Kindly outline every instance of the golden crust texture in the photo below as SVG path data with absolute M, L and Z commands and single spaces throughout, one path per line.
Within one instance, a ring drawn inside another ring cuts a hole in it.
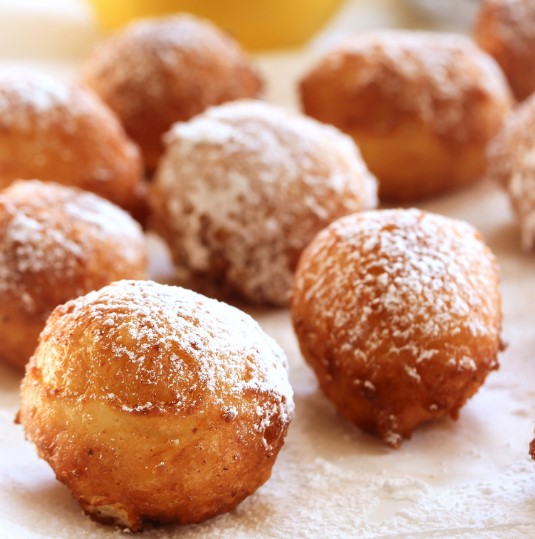
M 36 348 L 38 336 L 53 308 L 65 302 L 120 278 L 145 278 L 147 261 L 143 234 L 138 224 L 122 210 L 96 195 L 56 184 L 29 180 L 16 182 L 0 193 L 0 359 L 22 369 Z
M 22 71 L 3 72 L 0 78 L 0 189 L 19 179 L 39 179 L 45 181 L 51 181 L 93 192 L 117 204 L 139 219 L 143 219 L 146 211 L 146 188 L 142 180 L 142 166 L 138 149 L 128 138 L 114 114 L 89 91 L 59 81 L 44 75 Z
M 374 206 L 376 202 L 375 180 L 368 172 L 352 140 L 330 127 L 259 101 L 243 100 L 212 108 L 186 123 L 177 123 L 167 137 L 168 148 L 156 175 L 151 196 L 153 226 L 169 244 L 176 262 L 252 302 L 286 305 L 288 301 L 297 260 L 302 250 L 316 233 L 338 217 Z
M 479 15 L 474 28 L 474 36 L 476 41 L 481 48 L 493 56 L 504 72 L 515 95 L 518 100 L 524 100 L 535 91 L 535 57 L 534 53 L 535 45 L 535 2 L 524 0 L 484 0 L 481 4 Z
M 535 251 L 535 94 L 521 104 L 510 116 L 500 132 L 491 145 L 489 152 L 489 175 L 500 182 L 507 188 L 512 205 L 516 213 L 520 225 L 522 246 L 527 250 Z
M 263 82 L 235 41 L 208 22 L 189 16 L 183 15 L 163 19 L 147 20 L 135 23 L 100 46 L 86 64 L 82 77 L 84 83 L 95 91 L 117 113 L 127 132 L 139 145 L 143 153 L 146 169 L 154 171 L 164 149 L 162 138 L 174 122 L 187 120 L 209 106 L 240 98 L 259 97 L 263 88 Z
M 333 124 L 354 138 L 360 148 L 365 161 L 379 182 L 379 195 L 382 199 L 405 202 L 440 194 L 477 180 L 485 171 L 485 154 L 487 145 L 500 127 L 511 106 L 511 96 L 503 75 L 493 59 L 462 36 L 402 31 L 384 31 L 358 35 L 325 55 L 300 82 L 300 93 L 304 111 L 319 120 Z
M 397 447 L 423 421 L 448 415 L 455 418 L 466 400 L 476 392 L 490 371 L 498 368 L 497 353 L 500 348 L 501 311 L 497 269 L 494 257 L 473 228 L 466 223 L 415 210 L 387 210 L 357 214 L 340 219 L 318 235 L 304 252 L 297 270 L 292 303 L 293 322 L 303 355 L 315 371 L 321 388 L 342 415 L 366 431 L 377 434 L 390 446 Z
M 35 443 L 41 456 L 52 466 L 58 479 L 68 486 L 87 514 L 99 522 L 112 523 L 137 532 L 145 522 L 195 523 L 230 510 L 267 480 L 293 415 L 293 396 L 288 380 L 284 353 L 249 316 L 238 310 L 185 289 L 143 281 L 121 281 L 56 308 L 49 320 L 22 384 L 19 418 L 27 437 Z

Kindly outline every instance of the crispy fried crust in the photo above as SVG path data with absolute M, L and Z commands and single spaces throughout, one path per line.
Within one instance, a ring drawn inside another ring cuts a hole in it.
M 145 521 L 195 523 L 230 510 L 268 479 L 293 414 L 293 402 L 283 353 L 250 317 L 233 308 L 187 290 L 144 281 L 122 281 L 57 308 L 47 323 L 22 385 L 20 419 L 28 438 L 36 444 L 40 455 L 52 466 L 58 479 L 67 485 L 88 515 L 98 521 L 139 531 Z
M 300 82 L 300 92 L 303 109 L 306 113 L 320 120 L 334 125 L 353 137 L 359 146 L 366 162 L 379 181 L 379 196 L 386 200 L 406 202 L 446 192 L 477 180 L 485 170 L 485 155 L 487 144 L 500 127 L 511 106 L 510 92 L 502 74 L 492 58 L 461 36 L 407 32 L 384 31 L 359 35 L 324 55 Z
M 79 87 L 66 84 L 44 75 L 27 72 L 8 72 L 0 75 L 0 189 L 19 179 L 39 179 L 45 181 L 51 181 L 93 192 L 117 204 L 140 220 L 144 219 L 146 211 L 146 188 L 142 180 L 142 166 L 138 149 L 127 137 L 116 116 L 92 93 Z
M 480 47 L 494 57 L 504 72 L 515 95 L 518 100 L 524 100 L 535 91 L 535 57 L 533 53 L 535 46 L 535 3 L 524 0 L 486 0 L 481 3 L 479 14 L 474 29 L 474 37 Z
M 186 120 L 199 113 L 209 106 L 240 98 L 261 96 L 263 82 L 235 41 L 208 22 L 189 16 L 183 15 L 164 19 L 151 20 L 135 23 L 100 46 L 86 64 L 82 77 L 84 83 L 95 91 L 119 116 L 127 132 L 139 145 L 142 151 L 146 168 L 150 171 L 154 171 L 164 149 L 162 137 L 175 122 Z
M 143 235 L 139 225 L 125 212 L 98 196 L 69 187 L 36 181 L 18 181 L 0 193 L 0 359 L 20 368 L 24 367 L 36 347 L 38 336 L 48 316 L 57 305 L 122 278 L 145 278 L 147 259 Z
M 491 370 L 498 368 L 497 353 L 500 348 L 501 309 L 497 270 L 494 258 L 475 230 L 467 224 L 416 210 L 390 210 L 379 212 L 366 212 L 340 219 L 318 235 L 304 252 L 297 270 L 292 305 L 293 322 L 303 355 L 316 373 L 321 389 L 345 417 L 363 429 L 379 436 L 390 446 L 398 447 L 422 421 L 449 415 L 455 419 L 461 407 L 477 390 Z

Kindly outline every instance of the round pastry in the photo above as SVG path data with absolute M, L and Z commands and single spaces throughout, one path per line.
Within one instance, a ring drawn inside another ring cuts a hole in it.
M 375 204 L 375 180 L 368 172 L 353 142 L 333 128 L 262 102 L 249 100 L 235 102 L 212 108 L 186 123 L 177 123 L 167 137 L 167 150 L 156 175 L 151 196 L 153 226 L 167 242 L 178 265 L 221 285 L 225 291 L 234 293 L 251 302 L 285 305 L 288 301 L 297 260 L 302 250 L 318 231 L 340 216 L 359 211 Z
M 137 532 L 145 522 L 195 523 L 231 510 L 267 480 L 293 415 L 293 398 L 282 350 L 268 337 L 254 320 L 237 309 L 182 288 L 166 286 L 147 281 L 120 281 L 57 308 L 49 318 L 22 385 L 19 419 L 28 438 L 36 444 L 40 455 L 53 467 L 57 478 L 68 486 L 87 514 L 102 523 L 112 523 Z
M 169 18 L 149 20 L 134 23 L 121 33 L 110 39 L 97 49 L 86 65 L 82 76 L 84 83 L 97 92 L 106 103 L 117 113 L 127 132 L 139 145 L 142 151 L 147 169 L 153 172 L 164 149 L 162 137 L 175 122 L 187 120 L 209 106 L 240 98 L 257 97 L 261 94 L 263 85 L 259 76 L 234 40 L 207 21 L 184 15 Z
M 446 192 L 477 180 L 485 172 L 487 144 L 500 127 L 511 106 L 510 93 L 502 73 L 492 58 L 481 51 L 466 38 L 456 35 L 401 31 L 384 31 L 359 35 L 325 55 L 300 83 L 303 111 L 319 120 L 333 124 L 353 137 L 359 146 L 365 161 L 378 180 L 380 199 L 405 202 Z
M 533 53 L 535 46 L 535 2 L 527 0 L 484 0 L 481 4 L 479 15 L 475 25 L 474 32 L 475 39 L 479 46 L 494 57 L 504 72 L 517 99 L 522 100 L 528 97 L 535 89 L 535 57 Z
M 36 347 L 38 336 L 48 316 L 57 305 L 121 278 L 144 278 L 146 270 L 146 254 L 143 234 L 138 224 L 122 210 L 96 195 L 56 184 L 36 181 L 17 181 L 0 193 L 0 359 L 20 368 L 24 367 Z
M 526 250 L 535 250 L 535 94 L 514 111 L 510 116 L 499 134 L 491 145 L 489 153 L 489 176 L 493 177 L 502 183 L 508 190 L 513 207 L 520 222 L 522 245 Z
M 59 81 L 44 75 L 22 71 L 8 71 L 0 73 L 0 189 L 17 179 L 39 179 L 73 186 L 96 193 L 120 206 L 141 219 L 144 215 L 146 202 L 146 189 L 142 181 L 142 167 L 138 150 L 128 139 L 116 117 L 89 91 Z
M 493 256 L 476 231 L 469 224 L 416 210 L 385 210 L 351 215 L 337 221 L 320 233 L 304 251 L 297 270 L 292 305 L 293 323 L 303 355 L 315 371 L 321 388 L 343 416 L 364 430 L 376 434 L 392 447 L 399 447 L 403 438 L 409 438 L 416 427 L 424 421 L 448 415 L 457 419 L 459 409 L 478 389 L 490 371 L 498 368 L 497 354 L 500 348 L 501 311 L 497 267 Z

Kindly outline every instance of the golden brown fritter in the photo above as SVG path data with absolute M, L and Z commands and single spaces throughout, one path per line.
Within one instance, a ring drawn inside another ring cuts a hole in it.
M 97 93 L 119 117 L 129 135 L 140 146 L 147 170 L 153 172 L 164 149 L 162 137 L 175 121 L 184 121 L 201 112 L 209 106 L 240 98 L 259 97 L 262 92 L 263 82 L 236 42 L 209 22 L 187 15 L 136 22 L 98 47 L 86 64 L 82 76 L 83 82 Z
M 293 400 L 286 369 L 286 357 L 273 340 L 247 315 L 236 309 L 182 288 L 161 285 L 148 281 L 121 281 L 56 308 L 49 319 L 22 385 L 19 419 L 28 438 L 34 442 L 40 454 L 54 470 L 58 479 L 67 485 L 88 515 L 102 523 L 112 523 L 137 532 L 145 522 L 195 523 L 231 510 L 268 479 L 293 415 Z
M 138 149 L 127 137 L 116 117 L 94 94 L 86 90 L 41 74 L 22 71 L 8 71 L 0 74 L 0 189 L 19 179 L 39 179 L 43 181 L 51 181 L 93 192 L 117 204 L 141 221 L 146 216 L 146 188 L 142 178 L 142 165 Z
M 497 354 L 500 348 L 501 311 L 497 267 L 493 256 L 476 231 L 468 224 L 417 210 L 389 210 L 366 212 L 344 217 L 321 232 L 304 252 L 297 269 L 292 304 L 293 323 L 303 355 L 315 371 L 321 388 L 343 416 L 363 429 L 376 434 L 392 447 L 398 447 L 422 421 L 449 415 L 456 419 L 459 409 L 478 389 L 490 371 L 498 367 Z
M 511 95 L 503 75 L 493 59 L 464 37 L 456 35 L 401 31 L 381 31 L 356 36 L 323 56 L 301 81 L 300 90 L 303 110 L 314 118 L 334 125 L 354 138 L 368 166 L 379 182 L 379 197 L 385 200 L 405 202 L 444 193 L 477 180 L 485 171 L 487 145 L 498 130 L 511 107 Z
M 38 336 L 53 309 L 64 302 L 122 278 L 144 278 L 146 274 L 147 258 L 143 234 L 138 224 L 127 213 L 103 199 L 91 193 L 49 182 L 29 181 L 17 181 L 0 193 L 0 359 L 20 368 L 24 367 L 36 347 Z
M 534 53 L 535 45 L 535 3 L 528 0 L 483 0 L 481 4 L 479 14 L 474 29 L 474 36 L 476 41 L 481 48 L 493 56 L 504 72 L 517 100 L 523 100 L 530 96 L 535 90 L 535 57 Z

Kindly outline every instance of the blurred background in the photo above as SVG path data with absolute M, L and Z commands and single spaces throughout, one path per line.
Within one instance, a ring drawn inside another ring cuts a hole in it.
M 52 58 L 58 60 L 72 60 L 84 56 L 100 35 L 123 25 L 131 19 L 180 11 L 189 11 L 210 19 L 234 35 L 248 51 L 262 52 L 302 47 L 308 43 L 319 46 L 353 32 L 373 27 L 417 27 L 437 29 L 465 31 L 469 28 L 477 8 L 477 0 L 217 0 L 49 0 L 0 0 L 0 59 Z
M 468 32 L 476 15 L 478 0 L 171 0 L 19 0 L 0 0 L 0 68 L 16 66 L 42 69 L 61 78 L 70 79 L 75 77 L 79 66 L 100 39 L 135 18 L 188 10 L 210 19 L 235 36 L 248 51 L 255 56 L 255 62 L 268 82 L 266 97 L 270 101 L 291 107 L 296 105 L 295 82 L 311 64 L 317 54 L 348 36 L 359 31 L 380 28 L 416 28 L 451 31 Z

